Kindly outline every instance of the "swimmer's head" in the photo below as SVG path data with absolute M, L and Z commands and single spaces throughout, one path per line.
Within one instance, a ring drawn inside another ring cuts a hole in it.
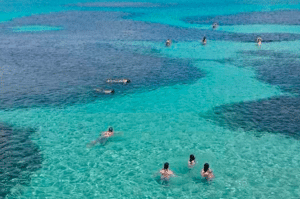
M 169 163 L 167 161 L 164 165 L 164 169 L 168 169 L 169 167 Z
M 190 156 L 190 162 L 194 161 L 195 159 L 195 157 L 192 153 Z
M 205 163 L 204 166 L 204 172 L 207 172 L 209 168 L 209 164 L 207 163 Z
M 113 128 L 111 127 L 109 127 L 108 131 L 111 132 L 113 132 Z
M 128 78 L 127 81 L 127 83 L 130 83 L 131 82 Z
M 113 90 L 112 88 L 111 93 L 115 93 L 114 88 Z

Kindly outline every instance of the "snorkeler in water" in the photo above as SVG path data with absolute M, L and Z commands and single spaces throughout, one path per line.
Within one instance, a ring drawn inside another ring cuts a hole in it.
M 110 83 L 123 83 L 124 84 L 132 82 L 128 79 L 109 79 L 105 82 Z
M 168 47 L 171 46 L 172 42 L 172 40 L 171 39 L 167 39 L 166 44 L 164 44 Z
M 170 180 L 168 179 L 172 176 L 175 176 L 173 172 L 174 171 L 169 170 L 169 164 L 167 161 L 164 165 L 164 168 L 160 170 L 161 175 L 161 179 L 164 180 Z
M 188 167 L 191 168 L 194 166 L 195 166 L 196 162 L 195 160 L 195 156 L 192 154 L 191 153 L 190 158 L 188 162 Z
M 109 90 L 111 89 L 98 89 L 100 88 L 94 90 L 100 93 L 109 94 L 114 94 L 115 93 L 114 89 Z
M 205 162 L 204 167 L 201 172 L 201 176 L 207 178 L 205 179 L 210 180 L 214 178 L 214 175 L 211 169 L 209 169 L 209 165 L 210 164 L 206 163 Z
M 102 132 L 99 137 L 99 138 L 93 141 L 87 145 L 87 147 L 91 147 L 97 144 L 98 143 L 102 144 L 103 145 L 107 142 L 108 138 L 112 137 L 113 135 L 114 137 L 114 132 L 112 127 L 109 127 L 108 131 Z
M 206 37 L 204 36 L 202 40 L 202 44 L 205 45 L 206 45 L 207 41 Z

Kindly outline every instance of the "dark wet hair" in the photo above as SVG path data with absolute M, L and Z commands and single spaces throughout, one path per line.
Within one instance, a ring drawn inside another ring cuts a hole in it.
M 192 153 L 190 156 L 190 160 L 189 161 L 191 162 L 195 160 L 195 157 Z
M 205 41 L 206 39 L 206 37 L 204 36 L 202 41 Z
M 111 127 L 109 127 L 108 131 L 111 132 L 113 132 L 113 128 Z
M 112 88 L 111 93 L 115 93 L 114 88 L 113 90 Z
M 168 169 L 169 167 L 169 163 L 167 161 L 164 165 L 164 169 Z
M 132 81 L 128 79 L 127 78 L 127 83 L 130 83 Z
M 207 163 L 205 163 L 204 166 L 204 172 L 207 172 L 209 168 L 209 164 Z

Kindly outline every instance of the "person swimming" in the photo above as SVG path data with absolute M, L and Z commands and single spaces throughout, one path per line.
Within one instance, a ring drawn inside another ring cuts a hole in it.
M 188 167 L 191 168 L 194 166 L 195 166 L 196 162 L 195 160 L 195 156 L 192 154 L 191 153 L 190 158 L 188 162 Z
M 114 135 L 114 132 L 112 127 L 109 127 L 108 131 L 101 133 L 101 136 L 108 138 Z
M 102 132 L 99 136 L 99 138 L 93 141 L 87 145 L 87 147 L 91 147 L 97 144 L 98 143 L 102 144 L 103 145 L 107 142 L 108 138 L 112 137 L 113 135 L 114 137 L 114 132 L 112 127 L 109 127 L 108 131 Z
M 202 44 L 205 45 L 206 45 L 207 41 L 206 37 L 204 36 L 202 40 Z
M 167 39 L 166 43 L 164 44 L 168 47 L 171 46 L 172 42 L 172 40 L 171 39 Z
M 262 43 L 262 38 L 260 37 L 259 36 L 256 40 L 257 45 L 260 47 Z
M 169 164 L 167 161 L 164 165 L 164 168 L 160 170 L 161 176 L 161 180 L 169 180 L 170 177 L 175 175 L 174 174 L 170 169 L 169 171 Z
M 132 82 L 128 79 L 109 79 L 105 82 L 110 83 L 124 83 L 124 84 Z
M 106 94 L 114 94 L 115 93 L 114 89 L 109 90 L 111 89 L 101 89 L 97 88 L 99 89 L 95 89 L 95 91 Z
M 213 23 L 212 28 L 215 30 L 218 26 L 218 24 L 217 23 Z
M 211 169 L 209 169 L 209 165 L 210 164 L 206 163 L 205 162 L 204 167 L 201 172 L 201 176 L 207 178 L 205 179 L 210 180 L 214 178 L 214 175 Z

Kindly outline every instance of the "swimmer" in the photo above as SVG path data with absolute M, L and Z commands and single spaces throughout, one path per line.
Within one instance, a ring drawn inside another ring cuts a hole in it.
M 206 37 L 204 36 L 202 40 L 202 44 L 205 45 L 206 45 L 207 41 Z
M 87 145 L 87 147 L 91 147 L 97 144 L 98 143 L 102 144 L 103 145 L 107 142 L 108 138 L 114 136 L 114 132 L 112 127 L 109 127 L 108 131 L 102 132 L 99 137 L 99 138 L 93 141 Z
M 214 178 L 214 175 L 211 169 L 209 169 L 209 165 L 210 164 L 206 163 L 205 162 L 204 167 L 201 172 L 201 176 L 207 178 L 205 179 L 209 180 Z
M 213 23 L 212 28 L 215 30 L 218 26 L 218 24 L 217 23 Z
M 128 79 L 109 79 L 105 82 L 110 83 L 124 83 L 124 84 L 132 82 Z
M 99 89 L 95 89 L 95 91 L 106 94 L 113 94 L 115 91 L 113 89 L 111 90 Z
M 195 166 L 196 162 L 195 160 L 195 156 L 192 154 L 191 153 L 190 158 L 188 162 L 188 167 L 191 168 L 194 166 Z
M 172 40 L 171 39 L 167 39 L 166 44 L 164 44 L 168 47 L 171 46 L 172 42 Z
M 170 180 L 168 179 L 172 176 L 175 176 L 173 172 L 170 170 L 169 169 L 169 164 L 167 161 L 164 165 L 164 168 L 160 170 L 161 176 L 161 180 Z
M 261 47 L 262 42 L 262 38 L 260 37 L 259 36 L 256 40 L 257 45 L 260 47 Z

